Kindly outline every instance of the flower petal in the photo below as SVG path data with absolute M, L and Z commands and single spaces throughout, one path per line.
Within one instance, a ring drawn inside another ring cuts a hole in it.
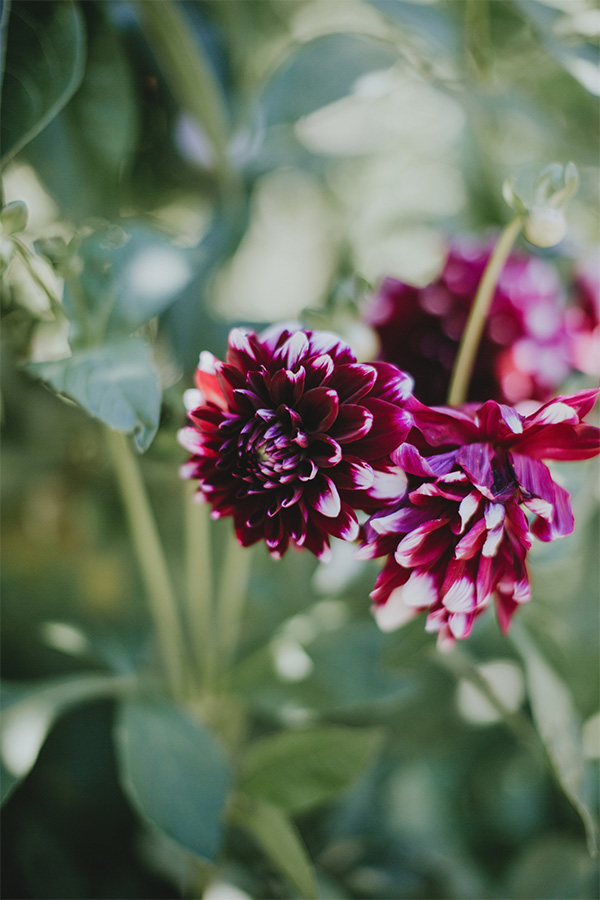
M 341 508 L 341 499 L 335 483 L 326 475 L 321 474 L 307 484 L 305 491 L 305 497 L 307 501 L 318 512 L 329 518 L 334 518 L 339 515 Z
M 326 387 L 318 387 L 305 392 L 297 405 L 297 409 L 302 418 L 304 430 L 308 432 L 326 432 L 337 419 L 339 407 L 339 399 L 336 391 Z

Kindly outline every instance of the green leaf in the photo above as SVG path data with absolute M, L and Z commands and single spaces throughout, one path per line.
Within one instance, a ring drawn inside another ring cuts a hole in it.
M 528 694 L 531 706 L 534 723 L 548 754 L 558 781 L 565 794 L 579 814 L 585 827 L 590 852 L 596 852 L 597 838 L 596 824 L 589 808 L 585 788 L 585 762 L 582 745 L 580 722 L 568 687 L 548 663 L 521 625 L 511 632 L 513 640 L 524 662 Z
M 77 323 L 74 332 L 75 336 L 92 337 L 99 341 L 106 334 L 129 334 L 162 312 L 174 301 L 191 279 L 194 273 L 190 252 L 175 246 L 163 233 L 140 223 L 130 222 L 124 228 L 114 225 L 106 226 L 85 238 L 78 249 L 76 264 L 80 271 L 76 285 L 69 285 L 68 278 L 64 299 L 65 308 L 70 318 Z M 73 286 L 82 296 L 84 311 L 77 304 Z
M 49 681 L 28 683 L 4 681 L 2 685 L 0 722 L 1 802 L 6 800 L 20 781 L 25 777 L 34 766 L 41 748 L 56 719 L 73 706 L 98 697 L 109 696 L 121 690 L 131 680 L 108 675 L 83 674 Z
M 77 5 L 69 0 L 54 0 L 46 3 L 13 3 L 10 12 L 4 76 L 2 87 L 2 120 L 0 128 L 0 141 L 2 148 L 2 160 L 5 164 L 53 119 L 73 95 L 82 81 L 85 65 L 85 31 L 81 13 Z
M 368 0 L 369 4 L 377 9 L 389 19 L 402 28 L 415 33 L 427 41 L 433 51 L 439 54 L 440 50 L 452 54 L 456 53 L 459 47 L 459 32 L 453 20 L 438 7 L 413 0 Z
M 276 70 L 262 92 L 261 103 L 266 110 L 267 125 L 287 122 L 291 123 L 316 110 L 349 94 L 359 78 L 373 71 L 388 69 L 398 60 L 398 53 L 391 45 L 371 38 L 349 34 L 334 34 L 320 37 L 301 46 L 293 56 Z
M 47 383 L 56 391 L 75 401 L 87 412 L 113 429 L 133 435 L 138 449 L 142 451 L 148 448 L 157 430 L 160 416 L 161 392 L 158 375 L 153 363 L 150 347 L 139 337 L 114 338 L 102 346 L 79 350 L 63 360 L 29 364 L 26 368 L 29 373 Z
M 239 797 L 237 802 L 230 815 L 231 822 L 245 830 L 262 850 L 277 871 L 286 878 L 302 900 L 317 900 L 318 895 L 314 871 L 301 838 L 294 825 L 282 810 L 277 807 L 254 798 Z
M 58 204 L 64 217 L 77 221 L 90 216 L 111 219 L 117 215 L 122 205 L 121 191 L 130 160 L 138 142 L 140 105 L 128 60 L 119 35 L 104 11 L 105 4 L 90 4 L 85 7 L 88 30 L 88 55 L 84 78 L 78 92 L 45 131 L 27 146 L 26 157 Z
M 124 703 L 120 711 L 115 733 L 117 754 L 123 787 L 133 804 L 146 819 L 184 847 L 207 861 L 214 862 L 221 847 L 224 809 L 231 778 L 230 764 L 224 752 L 211 733 L 202 723 L 193 720 L 182 710 L 167 700 L 131 700 Z
M 273 803 L 292 815 L 311 809 L 329 800 L 345 789 L 363 772 L 381 741 L 382 735 L 379 730 L 331 726 L 326 726 L 302 731 L 289 731 L 265 738 L 250 746 L 245 756 L 240 777 L 240 787 L 246 793 Z

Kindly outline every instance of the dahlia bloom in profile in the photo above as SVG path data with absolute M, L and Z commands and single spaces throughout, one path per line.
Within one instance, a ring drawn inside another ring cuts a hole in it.
M 476 360 L 468 400 L 482 402 L 489 398 L 512 405 L 528 399 L 544 401 L 554 394 L 571 369 L 568 336 L 558 274 L 551 264 L 540 258 L 512 252 L 501 272 Z M 418 288 L 387 277 L 365 310 L 365 320 L 379 335 L 382 359 L 400 365 L 414 376 L 416 395 L 425 403 L 436 405 L 444 403 L 461 336 L 483 272 L 494 245 L 464 238 L 452 243 L 442 272 L 437 280 L 425 287 Z
M 418 612 L 427 611 L 426 630 L 438 633 L 442 642 L 467 637 L 475 619 L 495 596 L 497 616 L 504 633 L 517 606 L 531 598 L 526 558 L 534 536 L 545 542 L 569 534 L 575 527 L 568 492 L 555 482 L 543 460 L 582 460 L 600 453 L 600 429 L 580 422 L 593 405 L 599 390 L 591 390 L 556 398 L 525 418 L 513 409 L 490 400 L 476 409 L 430 409 L 411 397 L 408 405 L 415 417 L 415 427 L 408 440 L 391 456 L 408 474 L 408 491 L 393 505 L 374 514 L 366 525 L 366 539 L 359 553 L 363 559 L 388 555 L 372 594 L 375 616 L 382 630 L 394 630 Z
M 202 352 L 188 414 L 191 425 L 180 432 L 180 442 L 193 454 L 182 470 L 182 476 L 199 481 L 199 495 L 211 504 L 213 518 L 232 515 L 238 540 L 244 547 L 264 539 L 272 556 L 281 557 L 291 543 L 306 548 L 322 559 L 330 555 L 330 535 L 353 541 L 360 533 L 355 510 L 372 508 L 401 491 L 406 479 L 404 473 L 391 464 L 389 454 L 403 442 L 412 424 L 412 416 L 402 408 L 412 389 L 412 378 L 388 363 L 359 364 L 348 346 L 332 334 L 279 326 L 258 334 L 235 329 L 230 333 L 225 363 L 206 352 Z

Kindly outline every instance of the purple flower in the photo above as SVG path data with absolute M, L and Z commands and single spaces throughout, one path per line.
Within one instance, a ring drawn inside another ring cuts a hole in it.
M 574 368 L 591 375 L 600 375 L 600 270 L 598 256 L 590 258 L 580 266 L 573 283 L 572 296 L 573 304 L 568 310 L 568 320 L 570 331 L 571 361 Z
M 372 594 L 377 620 L 383 630 L 393 630 L 420 611 L 427 610 L 426 630 L 438 632 L 442 641 L 467 637 L 475 620 L 495 595 L 497 615 L 503 631 L 507 630 L 515 607 L 531 598 L 526 559 L 533 535 L 545 542 L 569 534 L 575 527 L 568 492 L 556 483 L 542 459 L 574 460 L 591 458 L 600 452 L 600 429 L 581 423 L 600 391 L 590 390 L 554 399 L 526 418 L 507 406 L 490 400 L 475 410 L 430 409 L 411 397 L 407 404 L 415 419 L 415 429 L 391 457 L 409 476 L 407 492 L 392 505 L 375 513 L 366 525 L 366 539 L 359 554 L 363 559 L 388 555 Z
M 547 400 L 570 372 L 569 345 L 559 279 L 555 269 L 541 258 L 512 253 L 500 276 L 477 357 L 468 400 L 482 402 L 489 398 L 512 404 L 528 399 Z M 415 377 L 415 393 L 424 402 L 435 405 L 444 403 L 460 339 L 492 246 L 463 238 L 452 243 L 442 273 L 436 281 L 422 289 L 387 277 L 366 310 L 365 319 L 376 331 L 380 339 L 382 359 L 402 366 Z
M 238 541 L 246 547 L 264 538 L 271 555 L 281 557 L 291 543 L 308 549 L 322 559 L 328 557 L 330 535 L 353 541 L 359 532 L 355 509 L 375 509 L 383 500 L 397 494 L 406 480 L 403 472 L 392 464 L 388 455 L 402 443 L 412 424 L 412 417 L 402 407 L 410 394 L 413 380 L 394 366 L 381 362 L 367 365 L 359 364 L 348 346 L 332 334 L 278 326 L 259 334 L 235 329 L 230 333 L 225 363 L 203 352 L 196 374 L 197 389 L 189 411 L 190 426 L 180 432 L 180 441 L 193 455 L 182 471 L 184 477 L 199 480 L 199 495 L 212 504 L 212 517 L 233 516 Z

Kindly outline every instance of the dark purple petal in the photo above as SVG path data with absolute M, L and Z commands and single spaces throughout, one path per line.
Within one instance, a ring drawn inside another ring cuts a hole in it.
M 366 409 L 364 405 L 344 404 L 340 406 L 337 418 L 333 425 L 329 429 L 329 433 L 331 437 L 339 443 L 343 444 L 358 440 L 369 432 L 373 423 L 373 414 Z M 352 450 L 353 455 L 363 455 L 353 447 Z
M 283 404 L 289 406 L 295 405 L 302 395 L 304 389 L 305 377 L 305 370 L 301 365 L 296 372 L 289 369 L 280 369 L 270 378 L 269 390 L 274 407 Z
M 368 396 L 361 404 L 373 417 L 373 424 L 366 437 L 360 439 L 352 446 L 352 453 L 363 457 L 368 460 L 386 457 L 404 441 L 412 425 L 412 417 L 402 409 L 390 403 Z
M 304 493 L 306 501 L 325 517 L 334 518 L 339 515 L 341 508 L 341 499 L 337 488 L 334 482 L 326 475 L 320 474 L 307 484 Z
M 394 365 L 386 362 L 376 362 L 371 364 L 375 370 L 377 375 L 377 379 L 372 393 L 380 399 L 397 404 L 403 404 L 411 394 L 414 383 L 411 376 Z
M 309 339 L 303 331 L 299 330 L 289 336 L 276 352 L 273 357 L 273 361 L 287 369 L 294 370 L 305 358 L 308 354 L 309 348 Z
M 309 454 L 317 466 L 327 468 L 336 466 L 342 461 L 342 448 L 335 440 L 324 434 L 312 435 L 309 445 Z
M 494 466 L 496 453 L 488 443 L 473 443 L 460 448 L 457 453 L 456 462 L 468 476 L 474 486 L 490 499 L 494 499 L 496 486 Z
M 335 366 L 334 362 L 331 356 L 325 354 L 307 359 L 304 363 L 306 374 L 305 386 L 306 390 L 325 385 L 328 383 L 330 377 L 334 370 Z
M 355 403 L 367 394 L 375 383 L 377 375 L 374 365 L 354 364 L 337 365 L 333 370 L 327 386 L 336 390 L 341 403 L 350 402 Z
M 594 426 L 584 424 L 574 425 L 563 423 L 554 425 L 538 426 L 533 426 L 526 431 L 520 440 L 514 442 L 513 447 L 521 454 L 540 459 L 565 460 L 581 460 L 593 458 L 600 452 L 600 430 Z
M 544 541 L 550 541 L 557 537 L 561 537 L 571 533 L 574 527 L 574 520 L 568 492 L 554 482 L 546 465 L 539 460 L 531 458 L 512 452 L 513 467 L 521 489 L 525 496 L 526 504 L 537 516 L 531 530 L 539 538 Z
M 310 349 L 310 355 L 320 356 L 326 354 L 333 358 L 336 365 L 347 363 L 355 363 L 356 359 L 349 346 L 335 335 L 327 332 L 312 332 L 309 337 Z
M 413 395 L 406 400 L 405 408 L 413 414 L 415 427 L 420 431 L 427 443 L 434 447 L 448 444 L 458 446 L 479 440 L 479 431 L 474 421 L 464 413 L 459 410 L 445 407 L 435 408 L 428 407 L 418 401 Z
M 426 478 L 431 478 L 435 477 L 435 472 L 427 460 L 419 452 L 415 447 L 408 443 L 403 443 L 391 453 L 391 460 L 398 465 L 408 474 L 414 475 Z
M 338 417 L 339 403 L 337 392 L 329 388 L 319 387 L 305 392 L 296 407 L 302 418 L 304 430 L 308 432 L 319 432 L 328 431 Z
M 481 437 L 496 441 L 512 437 L 523 432 L 523 418 L 511 407 L 490 400 L 481 406 L 476 412 L 476 421 L 479 427 Z
M 371 487 L 374 481 L 374 469 L 367 463 L 359 460 L 351 461 L 347 459 L 343 459 L 341 463 L 336 467 L 335 476 L 336 483 L 340 490 L 365 491 Z

